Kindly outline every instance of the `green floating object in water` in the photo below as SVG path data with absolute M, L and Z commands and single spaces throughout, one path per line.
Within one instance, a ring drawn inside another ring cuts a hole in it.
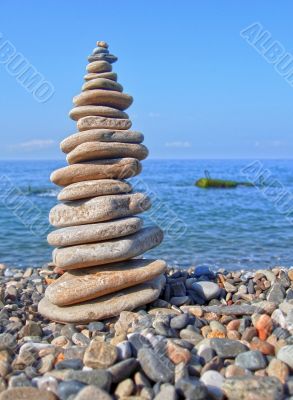
M 196 186 L 200 188 L 225 188 L 229 189 L 232 188 L 236 188 L 239 186 L 245 186 L 249 187 L 254 186 L 252 183 L 246 182 L 239 182 L 230 180 L 216 179 L 210 178 L 208 171 L 205 171 L 206 178 L 201 178 L 195 182 L 195 186 Z

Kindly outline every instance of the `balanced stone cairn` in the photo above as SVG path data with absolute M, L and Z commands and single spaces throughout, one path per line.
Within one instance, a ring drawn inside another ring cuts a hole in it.
M 107 43 L 99 41 L 88 60 L 87 71 L 81 93 L 73 98 L 74 106 L 69 115 L 72 119 L 77 121 L 78 132 L 64 139 L 61 143 L 61 150 L 67 154 L 68 165 L 51 173 L 51 182 L 63 187 L 58 196 L 58 200 L 64 202 L 52 208 L 49 218 L 52 225 L 58 229 L 48 234 L 48 244 L 58 247 L 53 250 L 53 263 L 65 273 L 47 287 L 44 298 L 39 302 L 39 312 L 48 319 L 64 323 L 78 323 L 94 321 L 119 315 L 121 311 L 134 309 L 151 302 L 158 298 L 165 283 L 164 273 L 166 266 L 165 261 L 139 258 L 142 254 L 160 244 L 163 238 L 163 232 L 157 227 L 143 227 L 143 220 L 136 215 L 149 209 L 151 205 L 149 197 L 145 194 L 132 191 L 132 185 L 125 180 L 141 173 L 141 161 L 147 157 L 149 150 L 142 144 L 143 136 L 140 132 L 129 130 L 132 124 L 125 110 L 132 104 L 133 98 L 123 92 L 123 88 L 117 81 L 117 74 L 112 71 L 112 65 L 118 58 L 109 53 Z

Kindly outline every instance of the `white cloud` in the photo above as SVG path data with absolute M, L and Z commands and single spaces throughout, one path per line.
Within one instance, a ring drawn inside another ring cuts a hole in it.
M 258 140 L 254 142 L 254 147 L 268 148 L 273 147 L 273 148 L 286 146 L 287 144 L 286 142 L 279 140 L 270 140 L 258 141 Z
M 40 149 L 44 149 L 49 147 L 55 144 L 56 143 L 54 140 L 50 139 L 44 139 L 46 140 L 40 139 L 36 139 L 34 140 L 29 141 L 25 142 L 23 142 L 10 146 L 15 149 L 17 149 L 16 148 L 25 150 L 26 151 L 36 150 Z
M 165 145 L 167 147 L 184 148 L 190 148 L 192 146 L 190 142 L 186 141 L 175 141 L 173 142 L 166 142 Z
M 151 118 L 156 118 L 160 117 L 160 113 L 154 112 L 149 112 L 148 116 Z

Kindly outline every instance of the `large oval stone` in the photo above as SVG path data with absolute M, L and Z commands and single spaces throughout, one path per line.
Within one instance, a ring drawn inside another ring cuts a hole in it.
M 0 399 L 3 400 L 34 400 L 38 399 L 45 400 L 57 400 L 57 398 L 53 392 L 48 390 L 40 390 L 36 388 L 32 387 L 27 387 L 21 386 L 19 387 L 11 387 L 6 390 L 3 389 L 3 390 L 0 395 Z
M 121 118 L 128 119 L 128 114 L 122 111 L 118 110 L 114 108 L 104 106 L 86 105 L 88 106 L 83 106 L 75 107 L 69 112 L 69 116 L 74 120 L 77 120 L 84 117 L 91 116 L 111 117 L 112 118 Z
M 131 184 L 129 182 L 120 180 L 102 179 L 104 180 L 95 180 L 78 182 L 67 186 L 60 191 L 57 197 L 59 201 L 68 201 L 77 200 L 94 197 L 106 195 L 119 194 L 131 192 L 132 188 Z
M 90 79 L 104 78 L 114 80 L 112 81 L 117 81 L 117 73 L 111 72 L 103 72 L 101 73 L 89 73 L 84 76 L 84 80 L 87 81 L 92 80 Z
M 58 204 L 51 209 L 49 216 L 50 223 L 56 227 L 62 227 L 87 224 L 112 220 L 119 218 L 128 216 L 143 212 L 150 208 L 151 204 L 150 199 L 146 194 L 139 193 L 112 195 L 96 197 L 86 200 L 82 200 L 74 201 L 63 204 Z
M 60 144 L 60 148 L 64 153 L 68 153 L 76 147 L 82 143 L 89 142 L 109 142 L 132 143 L 139 143 L 143 142 L 144 138 L 143 134 L 139 132 L 133 131 L 119 131 L 107 129 L 93 129 L 91 130 L 85 131 L 73 134 L 64 139 Z
M 87 116 L 79 119 L 77 123 L 77 127 L 79 131 L 83 131 L 91 129 L 111 129 L 124 130 L 129 129 L 132 125 L 132 124 L 131 120 L 127 119 L 117 118 L 112 118 L 97 116 Z
M 88 180 L 107 179 L 126 179 L 135 176 L 141 172 L 141 164 L 137 159 L 131 158 L 123 158 L 121 159 L 99 160 L 70 165 L 54 171 L 50 176 L 50 180 L 57 185 L 64 186 L 74 183 Z
M 79 145 L 67 155 L 66 159 L 69 164 L 72 164 L 85 161 L 104 159 L 130 157 L 142 160 L 146 158 L 148 154 L 148 149 L 142 144 L 117 143 L 117 142 L 108 143 L 104 142 L 87 142 Z
M 102 60 L 103 61 L 96 61 L 91 63 L 87 65 L 86 70 L 90 73 L 98 73 L 111 72 L 112 70 L 112 65 L 106 61 Z
M 149 260 L 135 259 L 124 262 L 112 264 L 105 266 L 96 267 L 79 270 L 73 270 L 64 274 L 56 281 L 47 287 L 45 295 L 50 302 L 59 306 L 63 306 L 78 303 L 106 295 L 106 294 L 113 293 L 128 287 L 134 286 L 152 279 L 164 272 L 166 268 L 166 263 L 161 260 Z
M 103 78 L 96 78 L 84 83 L 82 87 L 82 91 L 95 89 L 99 89 L 112 90 L 122 92 L 123 90 L 123 86 L 115 81 L 109 79 Z
M 132 104 L 133 100 L 132 96 L 127 95 L 127 94 L 114 91 L 106 90 L 88 90 L 74 97 L 73 101 L 76 106 L 89 105 L 96 105 L 107 106 L 117 108 L 120 110 L 124 110 L 128 108 Z
M 87 323 L 117 316 L 123 311 L 131 311 L 143 305 L 150 303 L 158 298 L 165 284 L 165 277 L 162 275 L 152 280 L 139 285 L 124 289 L 113 294 L 106 295 L 102 297 L 82 303 L 69 306 L 60 307 L 52 304 L 45 296 L 38 305 L 38 312 L 45 317 L 51 320 L 62 323 Z
M 66 270 L 71 269 L 84 268 L 117 262 L 136 257 L 157 246 L 163 241 L 163 233 L 161 229 L 157 227 L 147 227 L 134 234 L 120 238 L 98 243 L 79 245 L 60 248 L 56 248 L 53 252 L 53 261 L 56 266 Z
M 53 246 L 60 247 L 72 246 L 78 244 L 93 243 L 108 240 L 133 234 L 141 229 L 144 221 L 138 217 L 129 217 L 107 222 L 102 222 L 94 224 L 81 225 L 62 228 L 49 233 L 47 239 L 49 244 Z

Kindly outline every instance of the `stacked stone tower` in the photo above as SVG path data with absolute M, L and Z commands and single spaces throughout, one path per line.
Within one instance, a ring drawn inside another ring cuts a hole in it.
M 144 259 L 139 257 L 148 250 L 160 244 L 163 238 L 163 232 L 157 227 L 143 227 L 143 221 L 138 215 L 151 207 L 150 200 L 145 194 L 132 191 L 132 186 L 126 179 L 141 173 L 141 161 L 147 157 L 149 150 L 142 144 L 143 136 L 140 132 L 130 130 L 132 124 L 125 110 L 132 104 L 133 98 L 123 92 L 123 88 L 117 81 L 117 74 L 112 71 L 112 64 L 118 59 L 109 52 L 107 42 L 97 42 L 97 46 L 88 58 L 87 72 L 81 93 L 73 98 L 74 106 L 70 113 L 70 117 L 77 122 L 78 132 L 61 141 L 61 150 L 67 154 L 66 158 L 69 165 L 53 172 L 50 180 L 63 188 L 57 198 L 64 203 L 56 205 L 50 212 L 50 223 L 58 229 L 48 235 L 49 244 L 56 247 L 53 252 L 53 260 L 55 265 L 66 272 L 48 287 L 43 298 L 39 304 L 39 312 L 47 318 L 61 322 L 87 322 L 115 316 L 124 310 L 131 310 L 154 300 L 158 297 L 165 281 L 163 274 L 167 264 L 161 260 Z

